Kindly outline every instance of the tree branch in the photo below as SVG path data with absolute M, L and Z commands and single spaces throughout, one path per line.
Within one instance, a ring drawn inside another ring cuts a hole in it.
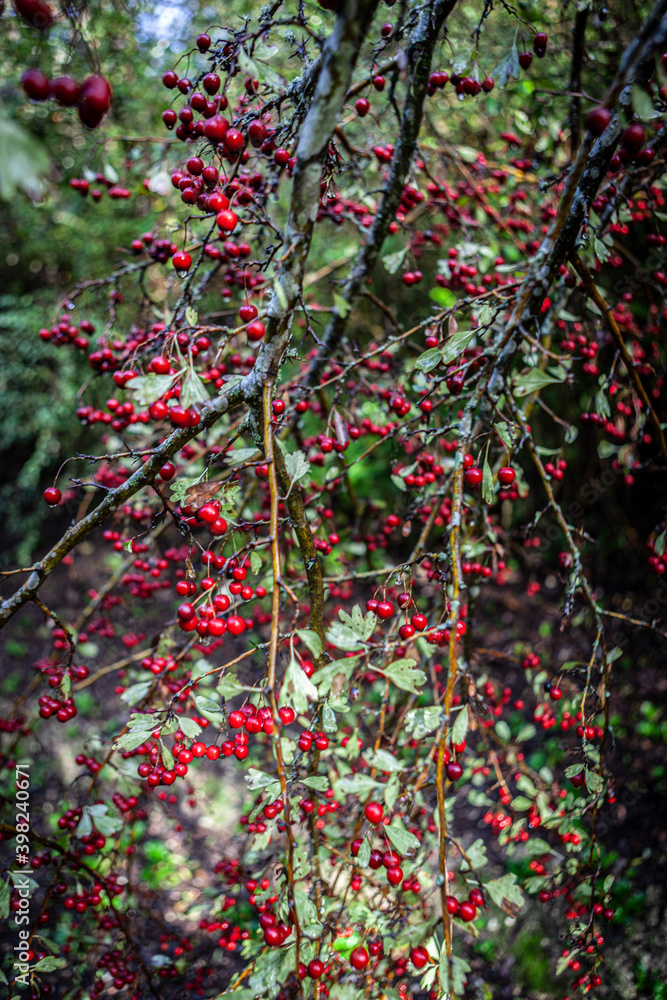
M 290 210 L 285 235 L 286 249 L 275 274 L 272 297 L 268 307 L 267 329 L 252 372 L 203 411 L 198 426 L 175 430 L 153 453 L 150 459 L 120 487 L 109 491 L 95 510 L 69 529 L 63 537 L 34 568 L 26 583 L 0 605 L 0 629 L 28 601 L 34 597 L 46 578 L 72 548 L 128 499 L 154 480 L 162 465 L 194 437 L 214 424 L 234 403 L 260 401 L 266 379 L 275 378 L 289 340 L 292 319 L 299 300 L 319 202 L 322 164 L 335 126 L 338 120 L 367 29 L 378 0 L 346 0 L 341 9 L 333 31 L 325 45 L 315 93 L 303 126 L 297 149 Z
M 456 0 L 437 0 L 432 6 L 427 5 L 421 15 L 411 40 L 407 55 L 411 66 L 407 94 L 403 108 L 399 134 L 388 177 L 384 186 L 382 198 L 365 242 L 343 284 L 339 295 L 348 305 L 358 296 L 374 267 L 401 199 L 405 182 L 417 144 L 433 54 L 447 18 L 456 4 Z M 310 365 L 306 384 L 313 385 L 322 365 L 327 360 L 341 339 L 345 329 L 349 310 L 342 314 L 336 308 L 322 339 L 322 346 Z

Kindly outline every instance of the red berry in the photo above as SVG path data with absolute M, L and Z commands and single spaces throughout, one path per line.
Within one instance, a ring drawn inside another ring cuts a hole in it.
M 204 136 L 212 142 L 217 143 L 222 142 L 226 133 L 229 128 L 229 122 L 223 116 L 217 115 L 204 122 L 203 131 Z
M 244 619 L 239 616 L 230 616 L 227 621 L 227 629 L 232 635 L 237 636 L 242 634 L 246 627 Z
M 485 902 L 484 896 L 482 892 L 478 887 L 475 887 L 470 890 L 469 895 L 469 901 L 477 907 L 484 907 Z
M 265 125 L 258 119 L 252 122 L 251 122 L 248 128 L 248 136 L 251 143 L 255 148 L 261 147 L 265 140 L 267 135 L 267 130 Z
M 533 39 L 533 51 L 538 58 L 542 58 L 546 52 L 548 40 L 547 34 L 543 32 L 537 32 Z
M 482 470 L 478 467 L 474 467 L 467 469 L 464 473 L 464 481 L 467 486 L 471 488 L 476 488 L 481 484 L 483 477 Z
M 51 93 L 51 84 L 47 76 L 40 69 L 29 69 L 23 75 L 21 79 L 21 85 L 24 92 L 31 100 L 42 101 L 47 100 Z
M 612 114 L 610 110 L 603 106 L 599 106 L 589 111 L 585 120 L 586 125 L 590 132 L 595 136 L 601 135 L 609 125 L 611 120 Z
M 402 869 L 398 866 L 393 866 L 387 870 L 387 879 L 391 885 L 396 886 L 402 882 L 403 878 L 403 873 Z
M 238 218 L 235 212 L 229 209 L 224 209 L 217 213 L 216 221 L 219 228 L 224 231 L 231 232 L 237 224 Z
M 109 109 L 111 104 L 112 93 L 110 85 L 106 79 L 100 76 L 90 76 L 83 81 L 78 109 L 79 118 L 84 125 L 92 129 L 97 127 Z
M 179 271 L 188 271 L 192 264 L 192 259 L 190 254 L 184 251 L 173 254 L 172 263 L 175 269 Z
M 640 123 L 633 123 L 626 129 L 622 135 L 621 140 L 622 145 L 630 155 L 634 156 L 639 150 L 645 140 L 646 134 L 644 126 Z
M 60 502 L 62 498 L 62 493 L 57 487 L 51 487 L 44 490 L 43 497 L 46 503 L 50 506 L 57 506 Z
M 307 974 L 314 979 L 319 979 L 323 974 L 325 966 L 321 960 L 317 959 L 313 959 L 308 963 L 307 970 Z
M 428 952 L 422 946 L 418 946 L 410 950 L 410 958 L 415 968 L 420 969 L 424 968 L 428 964 L 429 958 Z
M 450 761 L 446 766 L 446 772 L 448 780 L 455 782 L 461 778 L 463 771 L 462 765 L 455 761 Z
M 81 94 L 81 89 L 78 83 L 72 77 L 64 76 L 55 79 L 51 86 L 51 95 L 61 106 L 68 107 L 72 107 L 77 104 Z
M 349 960 L 353 968 L 358 971 L 365 969 L 369 962 L 369 954 L 365 947 L 361 946 L 357 946 L 350 954 Z
M 383 806 L 381 803 L 374 801 L 369 801 L 366 805 L 364 811 L 364 815 L 369 822 L 373 824 L 377 824 L 381 822 L 383 817 Z
M 515 471 L 510 467 L 503 467 L 498 470 L 498 480 L 501 485 L 506 486 L 510 486 L 515 481 L 516 475 Z
M 458 910 L 458 915 L 464 922 L 471 922 L 477 917 L 477 910 L 474 904 L 468 901 L 464 901 L 460 903 Z

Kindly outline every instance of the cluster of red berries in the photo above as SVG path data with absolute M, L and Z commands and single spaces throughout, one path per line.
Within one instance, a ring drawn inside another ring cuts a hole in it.
M 24 93 L 32 100 L 40 102 L 52 98 L 63 107 L 72 107 L 76 106 L 80 120 L 86 127 L 93 129 L 97 127 L 111 106 L 112 92 L 110 84 L 103 76 L 89 76 L 80 84 L 70 77 L 66 76 L 60 77 L 52 81 L 39 69 L 30 69 L 23 74 L 21 83 Z

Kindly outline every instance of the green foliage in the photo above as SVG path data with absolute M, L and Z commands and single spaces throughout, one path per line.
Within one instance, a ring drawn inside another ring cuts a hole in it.
M 11 533 L 16 550 L 13 554 L 21 565 L 29 562 L 49 513 L 45 507 L 35 505 L 34 498 L 46 476 L 54 472 L 81 436 L 79 428 L 72 420 L 72 411 L 76 406 L 76 396 L 87 366 L 69 351 L 60 351 L 39 339 L 37 332 L 44 322 L 44 305 L 31 294 L 19 298 L 9 295 L 0 296 L 0 518 Z M 77 466 L 70 463 L 70 474 L 75 475 Z

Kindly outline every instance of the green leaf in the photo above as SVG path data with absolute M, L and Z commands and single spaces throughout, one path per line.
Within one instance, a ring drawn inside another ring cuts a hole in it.
M 303 779 L 303 784 L 310 788 L 320 791 L 326 791 L 329 787 L 329 779 L 324 776 L 310 776 Z
M 464 162 L 469 163 L 475 163 L 479 155 L 479 151 L 470 146 L 460 145 L 456 145 L 456 152 Z
M 496 733 L 503 743 L 507 743 L 511 740 L 511 731 L 507 722 L 501 719 L 496 723 L 495 728 Z
M 202 730 L 200 725 L 192 719 L 184 717 L 180 717 L 178 721 L 180 728 L 184 734 L 186 736 L 192 739 L 196 738 Z
M 520 75 L 521 69 L 519 62 L 519 56 L 516 41 L 509 52 L 494 69 L 491 75 L 494 80 L 497 88 L 501 88 L 505 87 L 510 78 L 518 79 Z
M 138 729 L 121 735 L 112 745 L 114 750 L 131 751 L 136 749 L 145 742 L 151 738 L 153 730 L 142 730 Z
M 573 949 L 571 950 L 567 950 L 566 954 L 559 957 L 556 968 L 556 975 L 558 976 L 565 972 L 571 962 L 579 952 L 579 949 Z
M 593 239 L 593 247 L 595 255 L 602 264 L 610 257 L 610 251 L 603 241 L 596 236 Z
M 321 923 L 318 918 L 316 905 L 309 897 L 305 891 L 300 891 L 295 893 L 295 902 L 300 924 L 305 929 L 307 933 L 315 934 L 321 927 Z
M 455 295 L 450 289 L 438 287 L 435 287 L 429 290 L 429 297 L 440 306 L 446 309 L 455 305 L 457 301 L 457 297 Z
M 384 799 L 388 811 L 392 811 L 398 799 L 400 792 L 400 783 L 397 773 L 392 773 L 389 780 L 385 786 Z
M 101 835 L 110 836 L 119 831 L 123 824 L 120 818 L 104 814 L 95 817 L 94 825 Z
M 84 806 L 81 817 L 75 831 L 75 835 L 80 838 L 89 836 L 92 831 L 93 827 L 92 821 L 89 808 Z
M 462 859 L 461 865 L 465 867 L 465 871 L 469 868 L 474 871 L 477 871 L 485 866 L 487 862 L 486 846 L 482 839 L 478 837 L 466 850 L 467 857 L 469 861 L 469 866 L 467 859 Z
M 482 498 L 485 503 L 491 503 L 495 497 L 495 493 L 493 475 L 488 459 L 488 449 L 486 450 L 483 465 Z
M 210 397 L 205 385 L 199 375 L 191 368 L 186 374 L 181 385 L 180 405 L 187 410 L 194 405 L 206 403 L 210 401 Z M 128 384 L 132 387 L 132 381 Z
M 345 318 L 351 310 L 351 304 L 338 294 L 334 292 L 333 299 L 335 310 L 341 318 Z
M 334 711 L 329 704 L 325 704 L 322 709 L 322 726 L 325 732 L 334 733 L 338 730 L 338 725 Z
M 258 448 L 252 447 L 250 448 L 243 448 L 235 449 L 226 453 L 225 460 L 228 465 L 237 465 L 245 463 L 254 458 L 259 458 Z
M 585 764 L 583 763 L 579 763 L 572 765 L 568 766 L 565 770 L 566 777 L 570 778 L 580 773 L 584 770 Z
M 533 803 L 533 799 L 520 795 L 514 797 L 512 800 L 512 807 L 517 811 L 524 811 L 531 808 Z
M 198 319 L 198 315 L 197 310 L 192 307 L 193 306 L 188 306 L 185 311 L 185 318 L 187 325 L 193 327 L 197 325 Z
M 501 877 L 484 884 L 484 888 L 495 904 L 500 907 L 505 903 L 514 905 L 521 908 L 525 902 L 523 894 L 517 883 L 517 877 L 515 873 L 511 872 L 506 874 Z
M 447 340 L 442 351 L 442 359 L 443 363 L 448 364 L 453 361 L 460 355 L 470 342 L 476 335 L 477 330 L 460 330 Z
M 409 658 L 397 660 L 387 666 L 380 672 L 399 688 L 415 694 L 421 694 L 421 691 L 427 679 L 426 674 L 422 671 L 416 668 L 416 661 Z
M 370 859 L 371 849 L 371 845 L 367 836 L 362 842 L 358 855 L 357 861 L 359 866 L 363 868 L 368 867 Z
M 430 348 L 419 356 L 413 364 L 413 368 L 421 371 L 427 373 L 436 368 L 442 362 L 442 352 L 440 348 Z
M 148 693 L 152 685 L 153 681 L 142 681 L 134 684 L 127 688 L 120 696 L 120 700 L 129 705 L 133 705 L 142 700 Z
M 598 795 L 602 791 L 604 784 L 604 778 L 597 772 L 587 767 L 585 774 L 585 778 L 586 786 L 593 794 Z
M 466 988 L 467 978 L 467 974 L 472 970 L 467 961 L 458 955 L 452 955 L 452 986 L 455 993 L 462 994 Z
M 186 504 L 186 495 L 192 486 L 197 485 L 202 481 L 203 473 L 196 477 L 181 477 L 174 483 L 170 487 L 170 498 L 172 502 L 182 505 Z
M 394 755 L 389 752 L 382 749 L 376 749 L 378 750 L 366 752 L 365 756 L 368 763 L 374 766 L 381 771 L 392 772 L 398 772 L 404 770 L 403 767 Z
M 175 763 L 173 755 L 169 747 L 160 739 L 159 741 L 160 755 L 161 760 L 165 768 L 172 769 Z
M 364 797 L 374 790 L 383 788 L 383 785 L 366 775 L 361 773 L 339 778 L 336 782 L 336 786 L 337 792 L 356 795 L 360 797 Z
M 351 617 L 342 608 L 339 612 L 340 621 L 333 621 L 326 633 L 327 641 L 338 648 L 349 651 L 359 650 L 362 644 L 368 640 L 374 631 L 377 621 L 376 616 L 370 611 L 364 617 L 358 605 L 352 609 Z
M 470 967 L 466 960 L 456 955 L 451 955 L 451 962 L 448 958 L 447 949 L 442 947 L 439 959 L 439 973 L 441 989 L 445 991 L 443 995 L 449 997 L 452 993 L 458 996 L 464 993 L 466 986 L 466 973 L 470 972 Z
M 442 721 L 443 711 L 441 707 L 437 706 L 414 709 L 408 712 L 405 718 L 405 729 L 417 740 L 430 733 L 436 730 Z
M 320 668 L 313 674 L 312 679 L 317 686 L 320 697 L 326 696 L 335 688 L 337 694 L 341 691 L 347 682 L 357 661 L 355 657 L 336 660 Z
M 319 636 L 315 631 L 307 629 L 299 629 L 295 632 L 305 644 L 316 660 L 322 655 L 323 650 L 322 643 Z
M 514 397 L 522 397 L 530 394 L 539 391 L 547 385 L 560 383 L 563 379 L 555 377 L 547 372 L 543 372 L 537 369 L 532 369 L 528 372 L 516 376 L 514 380 Z
M 298 481 L 310 472 L 310 463 L 302 451 L 295 451 L 295 453 L 284 455 L 285 466 L 292 483 Z
M 459 745 L 463 743 L 467 735 L 469 724 L 469 715 L 467 706 L 463 705 L 457 715 L 451 731 L 451 740 L 453 745 Z
M 266 787 L 276 782 L 276 777 L 253 767 L 250 767 L 245 777 L 248 787 L 253 790 L 256 789 Z
M 653 101 L 649 94 L 639 84 L 632 84 L 632 103 L 635 114 L 644 121 L 648 121 L 655 116 L 655 111 Z
M 401 820 L 395 818 L 390 825 L 384 827 L 384 830 L 398 852 L 404 856 L 419 849 L 420 843 L 417 837 L 405 829 Z
M 253 550 L 250 555 L 250 564 L 251 574 L 254 576 L 259 576 L 262 566 L 262 558 L 260 554 L 257 550 Z
M 540 838 L 534 837 L 522 845 L 524 852 L 527 857 L 534 857 L 546 854 L 554 854 L 556 853 L 547 842 Z
M 50 972 L 67 967 L 67 960 L 53 956 L 45 956 L 32 967 L 32 971 Z
M 215 725 L 221 725 L 223 718 L 222 708 L 219 700 L 215 700 L 205 695 L 195 695 L 195 704 L 198 710 Z
M 280 693 L 280 704 L 290 704 L 298 714 L 306 712 L 310 701 L 316 701 L 318 696 L 317 689 L 310 678 L 305 673 L 295 656 L 292 656 L 285 674 Z
M 161 717 L 159 713 L 135 712 L 130 715 L 128 722 L 128 726 L 132 729 L 138 729 L 149 730 L 159 728 L 161 724 Z
M 409 248 L 407 245 L 405 247 L 395 252 L 387 254 L 382 257 L 382 262 L 386 270 L 391 274 L 395 274 L 402 265 Z
M 10 899 L 11 893 L 9 883 L 4 881 L 4 879 L 0 878 L 0 919 L 7 919 L 9 915 Z
M 36 200 L 40 198 L 43 189 L 42 180 L 49 168 L 49 156 L 43 145 L 29 132 L 3 114 L 0 118 L 0 199 L 10 202 L 20 191 Z
M 516 784 L 518 789 L 533 799 L 537 794 L 537 789 L 534 783 L 527 775 L 521 774 L 517 779 Z
M 195 697 L 195 704 L 200 711 L 215 714 L 221 714 L 222 712 L 220 701 L 203 694 L 197 694 Z
M 239 681 L 233 671 L 227 671 L 221 676 L 216 689 L 220 696 L 226 699 L 230 699 L 247 690 Z M 218 711 L 220 710 L 218 706 Z
M 133 403 L 143 407 L 147 407 L 160 398 L 169 390 L 177 377 L 178 373 L 167 375 L 159 375 L 151 373 L 144 376 L 138 376 L 127 383 L 126 388 L 134 394 Z
M 511 451 L 516 440 L 517 434 L 516 429 L 513 425 L 509 425 L 503 421 L 499 421 L 495 426 L 495 430 L 508 451 Z

